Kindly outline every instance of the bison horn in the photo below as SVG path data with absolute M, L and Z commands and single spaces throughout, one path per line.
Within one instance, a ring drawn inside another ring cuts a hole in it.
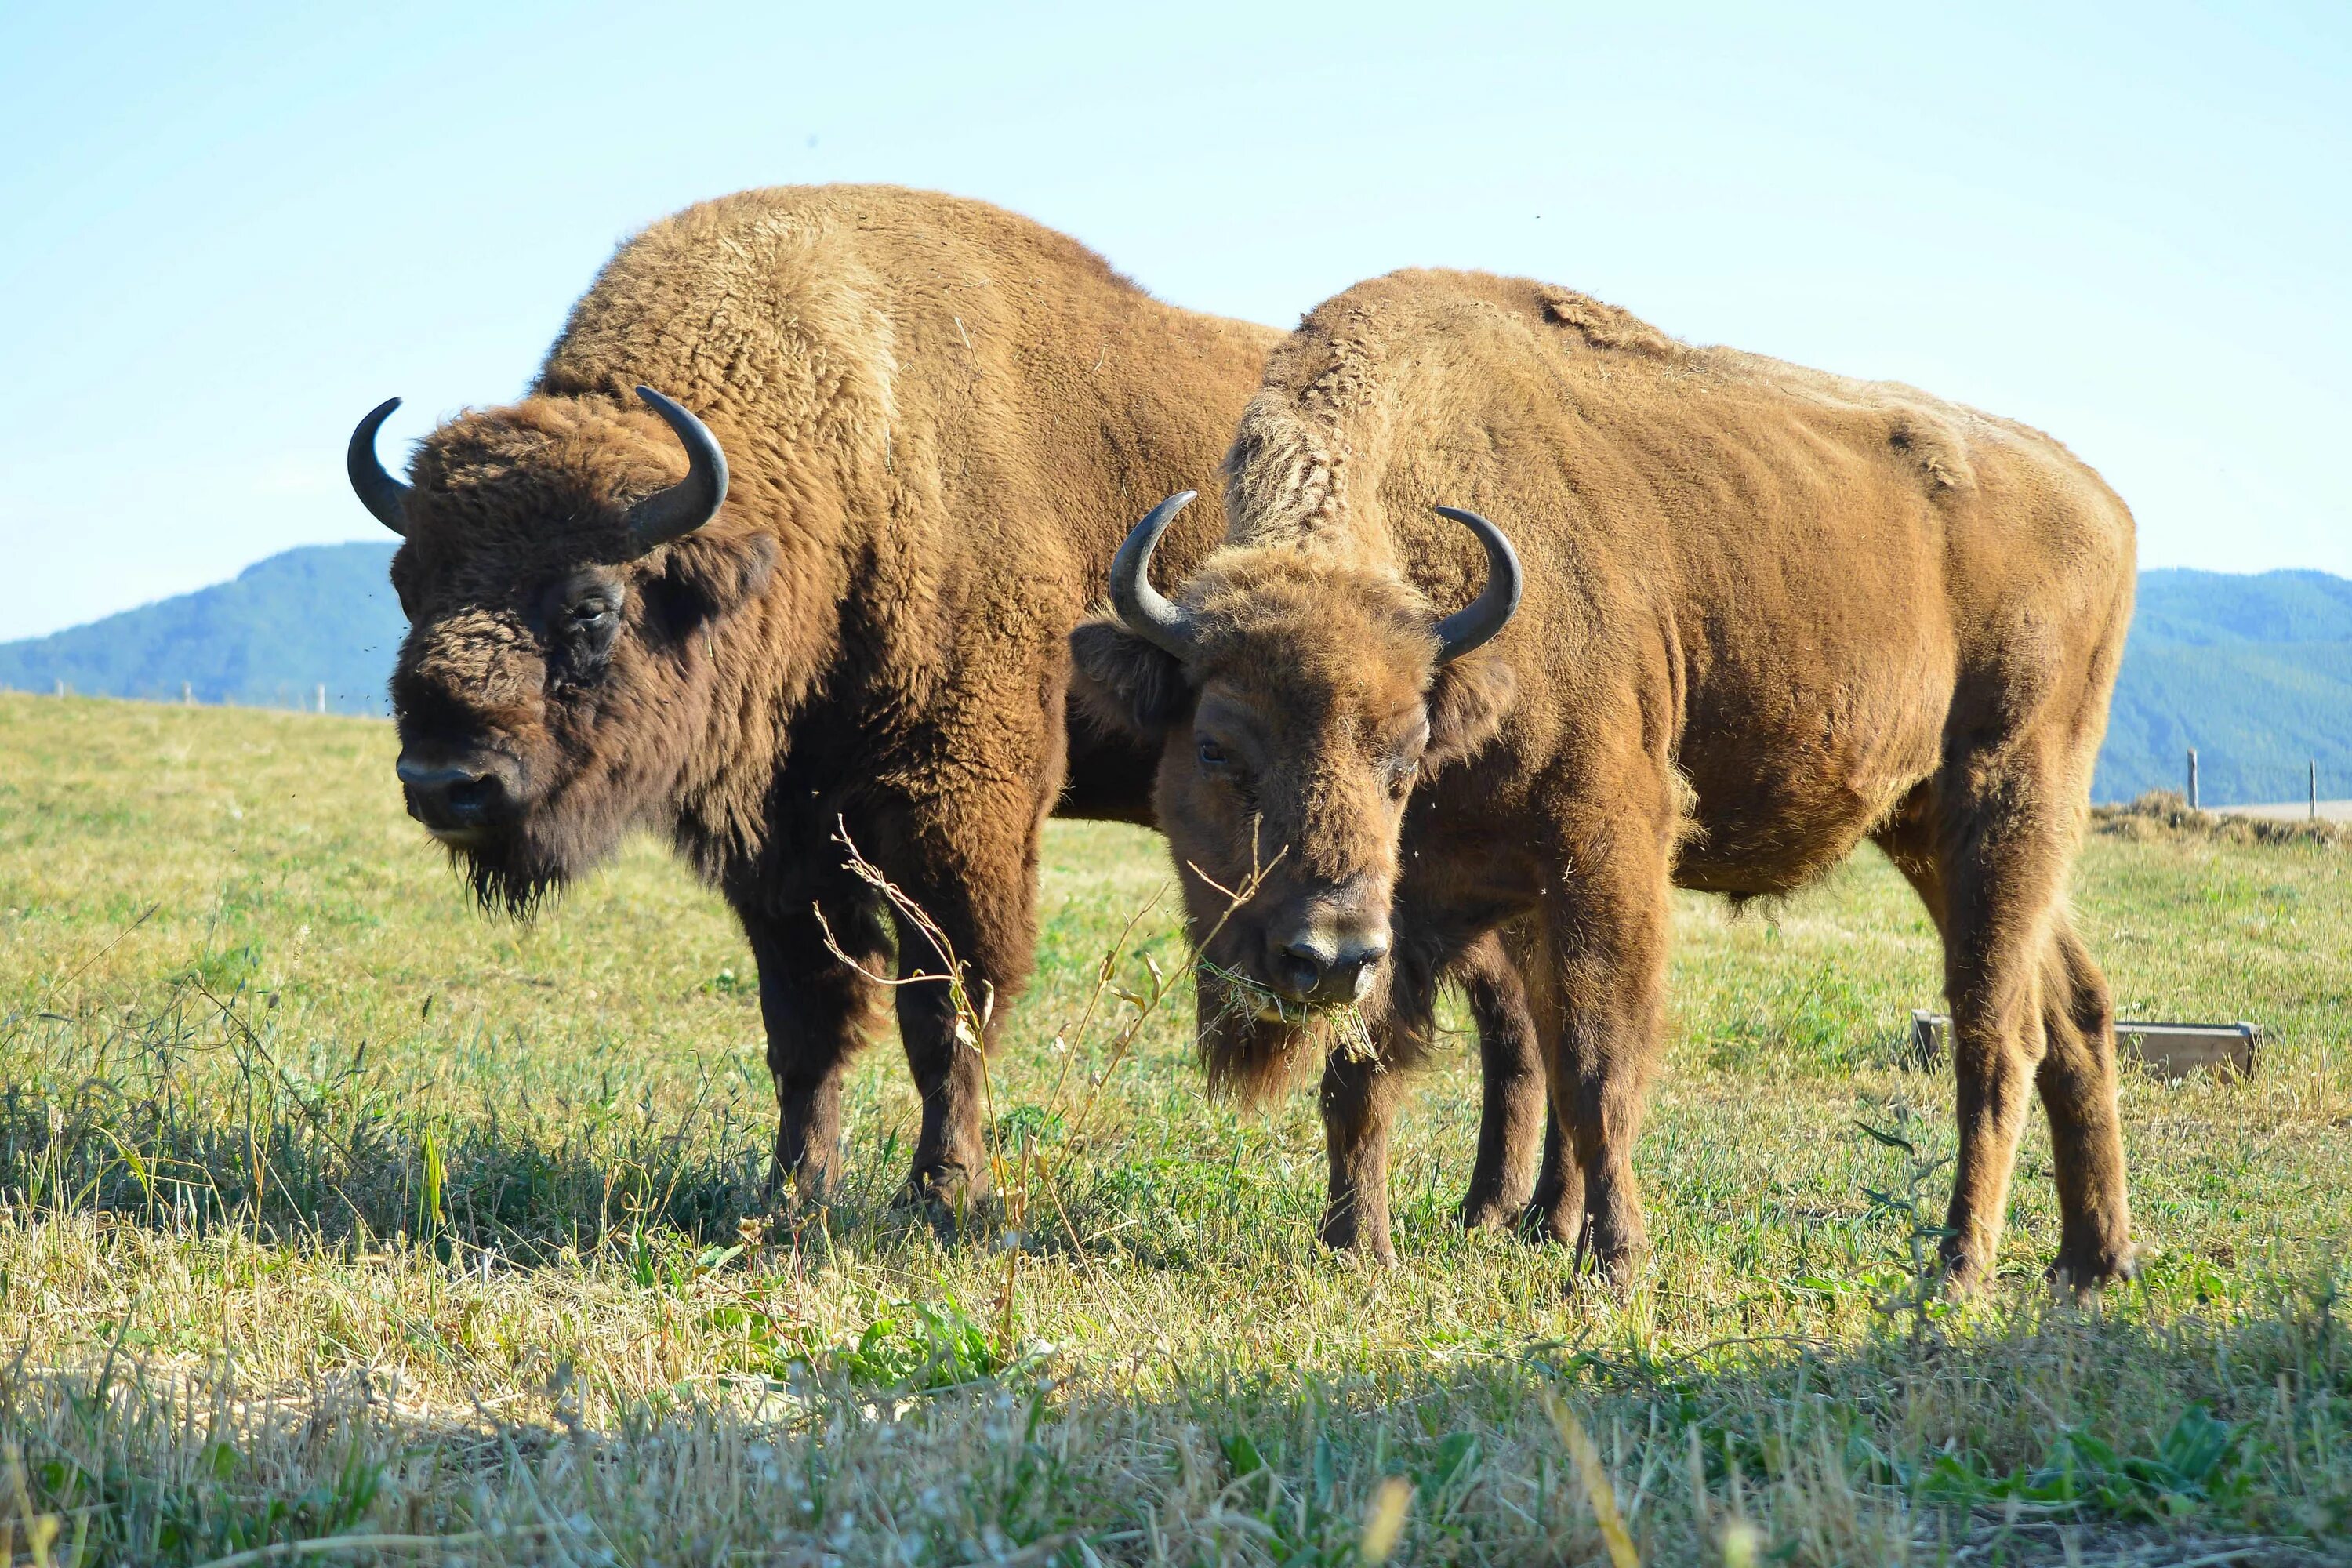
M 718 441 L 698 418 L 674 401 L 648 386 L 635 387 L 638 396 L 670 426 L 688 452 L 690 469 L 684 479 L 635 503 L 627 514 L 632 537 L 640 553 L 685 536 L 712 520 L 724 499 L 729 479 L 727 461 Z
M 1522 574 L 1513 546 L 1496 525 L 1475 512 L 1445 506 L 1433 508 L 1439 514 L 1463 524 L 1480 539 L 1489 559 L 1486 584 L 1474 603 L 1441 620 L 1435 629 L 1441 642 L 1440 664 L 1450 662 L 1484 645 L 1502 631 L 1518 606 L 1522 590 Z
M 1116 617 L 1129 631 L 1181 659 L 1189 658 L 1195 641 L 1195 626 L 1191 615 L 1159 594 L 1149 581 L 1150 562 L 1159 541 L 1176 515 L 1195 498 L 1196 492 L 1187 491 L 1171 496 L 1158 505 L 1135 526 L 1114 556 L 1109 575 L 1109 596 Z
M 404 502 L 411 488 L 384 469 L 376 455 L 375 441 L 381 425 L 403 402 L 395 396 L 380 405 L 362 418 L 353 431 L 347 447 L 347 474 L 353 489 L 367 510 L 395 535 L 405 536 Z

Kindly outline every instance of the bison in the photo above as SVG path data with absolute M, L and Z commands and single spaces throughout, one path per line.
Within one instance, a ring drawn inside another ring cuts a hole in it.
M 954 952 L 971 995 L 1002 1004 L 1031 967 L 1040 828 L 1050 811 L 1149 821 L 1151 755 L 1129 738 L 1066 725 L 1067 636 L 1101 582 L 1124 515 L 1213 465 L 1278 333 L 1160 304 L 1067 237 L 979 202 L 884 187 L 755 190 L 688 209 L 625 243 L 576 308 L 521 402 L 453 417 L 421 443 L 404 482 L 379 466 L 373 440 L 392 402 L 362 419 L 350 444 L 351 481 L 373 513 L 403 539 L 391 575 L 411 626 L 391 681 L 407 810 L 449 848 L 485 902 L 521 911 L 608 853 L 633 826 L 664 834 L 737 913 L 755 958 L 779 1114 L 772 1185 L 821 1196 L 838 1160 L 842 1071 L 879 1019 L 894 935 L 882 897 L 850 869 L 843 834 L 929 916 Z M 898 984 L 897 1020 L 923 1107 L 909 1191 L 952 1205 L 985 1194 L 981 1059 L 959 1044 L 947 985 Z M 1539 1079 L 1507 970 L 1486 982 L 1499 1116 L 1517 1131 L 1489 1162 L 1487 1207 L 1510 1194 Z M 897 931 L 899 974 L 943 973 L 928 938 Z M 1176 552 L 1196 559 L 1216 537 L 1208 518 Z
M 1619 1280 L 1640 1268 L 1648 1246 L 1631 1158 L 1662 1036 L 1671 887 L 1749 899 L 1794 890 L 1870 837 L 1913 884 L 1942 936 L 1958 1081 L 1958 1160 L 1944 1258 L 1958 1289 L 1992 1270 L 2031 1083 L 2048 1112 L 2063 1227 L 2054 1273 L 2084 1287 L 2126 1275 L 2132 1260 L 2108 987 L 2069 917 L 2064 895 L 2134 594 L 2134 523 L 2091 469 L 2046 435 L 1895 385 L 1853 381 L 1726 349 L 1687 346 L 1587 296 L 1523 279 L 1415 270 L 1360 284 L 1318 308 L 1272 358 L 1226 459 L 1227 542 L 1164 599 L 1147 572 L 1169 505 L 1139 524 L 1114 565 L 1113 607 L 1074 634 L 1082 702 L 1160 747 L 1156 798 L 1199 930 L 1244 866 L 1271 867 L 1204 949 L 1203 1049 L 1243 1080 L 1279 1076 L 1303 1049 L 1295 1006 L 1353 999 L 1373 1024 L 1374 1060 L 1335 1054 L 1322 1087 L 1332 1166 L 1325 1238 L 1390 1254 L 1383 1161 L 1395 1074 L 1427 1028 L 1432 988 L 1470 943 L 1501 931 L 1525 979 L 1565 1148 L 1546 1207 L 1553 1230 Z M 1514 551 L 1479 512 L 1507 520 Z

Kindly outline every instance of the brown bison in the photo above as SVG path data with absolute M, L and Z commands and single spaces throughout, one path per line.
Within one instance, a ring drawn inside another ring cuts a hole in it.
M 1556 1112 L 1570 1141 L 1549 1212 L 1612 1277 L 1636 1269 L 1647 1245 L 1630 1157 L 1661 1041 L 1671 886 L 1748 898 L 1793 890 L 1871 837 L 1914 884 L 1943 937 L 1958 1083 L 1959 1158 L 1945 1253 L 1956 1284 L 1981 1282 L 1992 1269 L 2031 1083 L 2049 1113 L 2063 1225 L 2055 1271 L 2082 1285 L 2125 1275 L 2132 1262 L 2107 987 L 2067 915 L 2064 894 L 2133 596 L 2135 530 L 2126 509 L 2089 469 L 2044 435 L 1895 385 L 1851 381 L 1735 352 L 1682 345 L 1612 307 L 1543 283 L 1472 274 L 1410 271 L 1360 285 L 1318 308 L 1273 357 L 1227 458 L 1228 542 L 1167 601 L 1145 574 L 1165 507 L 1139 525 L 1113 568 L 1116 614 L 1075 634 L 1084 700 L 1161 743 L 1157 803 L 1198 919 L 1253 861 L 1271 869 L 1203 954 L 1227 995 L 1203 995 L 1204 1047 L 1231 1077 L 1271 1079 L 1298 1048 L 1292 1004 L 1360 999 L 1380 1053 L 1404 1058 L 1428 1025 L 1431 987 L 1472 940 L 1502 929 L 1528 985 Z M 1326 1238 L 1389 1253 L 1383 1158 L 1395 1075 L 1340 1055 L 1325 1070 L 1332 1172 Z M 1507 519 L 1525 566 L 1475 514 L 1436 515 L 1449 502 Z
M 1277 332 L 1160 305 L 1065 236 L 983 204 L 885 187 L 753 191 L 688 209 L 625 243 L 580 302 L 522 402 L 448 420 L 417 448 L 405 483 L 381 468 L 373 444 L 390 403 L 362 420 L 350 446 L 352 482 L 374 515 L 404 538 L 391 572 L 411 626 L 392 682 L 407 807 L 460 860 L 484 900 L 524 910 L 641 826 L 666 835 L 736 910 L 756 958 L 779 1115 L 774 1178 L 821 1194 L 837 1160 L 842 1070 L 882 1015 L 878 985 L 894 943 L 883 900 L 846 866 L 841 831 L 939 924 L 974 995 L 1002 1004 L 1030 971 L 1041 823 L 1051 810 L 1149 821 L 1151 755 L 1128 737 L 1066 729 L 1067 637 L 1107 571 L 1119 517 L 1213 467 Z M 897 1018 L 923 1106 L 912 1190 L 951 1203 L 986 1191 L 979 1057 L 959 1047 L 945 984 L 898 985 Z M 1501 1079 L 1538 1081 L 1507 970 L 1486 982 Z M 1525 1159 L 1530 1088 L 1496 1097 L 1519 1142 L 1491 1160 L 1489 1206 Z M 898 931 L 900 974 L 941 973 L 927 940 Z M 1176 548 L 1195 560 L 1215 539 L 1213 518 Z

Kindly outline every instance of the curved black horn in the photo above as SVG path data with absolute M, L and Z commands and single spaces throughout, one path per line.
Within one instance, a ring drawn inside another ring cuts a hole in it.
M 1442 644 L 1439 664 L 1450 662 L 1486 643 L 1502 631 L 1519 605 L 1522 589 L 1521 571 L 1515 551 L 1499 529 L 1478 513 L 1440 505 L 1433 510 L 1467 527 L 1484 545 L 1488 558 L 1488 577 L 1483 591 L 1472 604 L 1440 621 L 1435 629 Z
M 727 462 L 719 442 L 698 418 L 674 401 L 648 386 L 638 385 L 636 395 L 670 426 L 689 455 L 689 470 L 685 479 L 635 504 L 628 514 L 632 535 L 640 553 L 682 537 L 709 521 L 723 501 L 729 480 Z
M 395 396 L 378 405 L 357 424 L 347 447 L 347 472 L 352 488 L 366 508 L 381 523 L 396 534 L 405 536 L 404 502 L 411 487 L 384 470 L 375 452 L 375 441 L 381 425 L 403 402 Z
M 1197 492 L 1186 491 L 1171 496 L 1158 505 L 1134 527 L 1115 555 L 1109 573 L 1109 593 L 1113 612 L 1129 631 L 1181 659 L 1190 657 L 1195 638 L 1193 622 L 1189 614 L 1160 595 L 1149 581 L 1150 562 L 1159 541 L 1178 512 L 1194 500 Z

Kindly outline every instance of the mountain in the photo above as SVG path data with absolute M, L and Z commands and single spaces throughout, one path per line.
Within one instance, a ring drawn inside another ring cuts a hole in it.
M 2307 760 L 2317 759 L 2324 796 L 2352 796 L 2352 581 L 2309 570 L 2244 575 L 2161 568 L 2145 573 L 2093 793 L 2099 801 L 2125 800 L 2150 788 L 2182 788 L 2188 746 L 2200 749 L 2201 799 L 2207 804 L 2296 800 L 2305 794 Z M 406 626 L 385 577 L 393 544 L 367 542 L 295 549 L 258 563 L 230 582 L 41 638 L 0 645 L 0 686 L 47 692 L 59 680 L 79 692 L 177 700 L 184 680 L 198 701 L 307 707 L 322 681 L 334 710 L 383 714 L 386 677 Z
M 41 637 L 0 645 L 0 686 L 47 693 L 60 680 L 76 692 L 178 701 L 184 681 L 197 702 L 309 708 L 323 682 L 330 710 L 351 713 L 386 713 L 386 677 L 407 625 L 386 577 L 394 544 L 369 542 L 297 548 L 266 558 L 230 581 Z
M 2316 571 L 2276 571 L 2250 576 L 2160 568 L 2144 573 L 2093 793 L 2101 801 L 2126 799 L 2149 788 L 2184 788 L 2187 748 L 2198 748 L 2202 803 L 2290 802 L 2305 797 L 2309 763 L 2316 760 L 2323 798 L 2352 796 L 2352 582 Z

